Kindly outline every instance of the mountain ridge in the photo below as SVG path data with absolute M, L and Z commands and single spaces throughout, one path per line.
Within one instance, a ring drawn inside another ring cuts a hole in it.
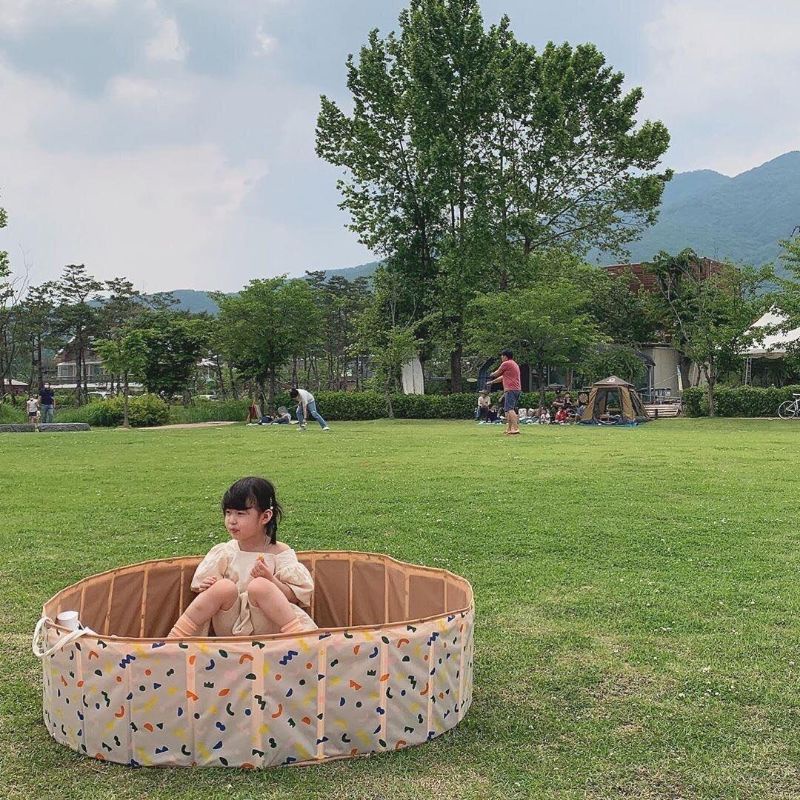
M 661 249 L 674 254 L 689 246 L 702 256 L 756 265 L 773 261 L 781 272 L 778 260 L 781 240 L 790 238 L 795 227 L 800 224 L 800 151 L 793 150 L 731 177 L 710 169 L 703 169 L 677 173 L 665 187 L 658 221 L 629 246 L 631 262 L 650 261 Z M 182 310 L 216 312 L 217 306 L 204 290 L 183 289 L 173 292 Z M 340 276 L 350 280 L 371 275 L 380 262 L 373 261 L 347 268 L 323 270 L 327 277 Z M 617 263 L 619 259 L 611 254 L 593 251 L 588 259 L 599 264 Z

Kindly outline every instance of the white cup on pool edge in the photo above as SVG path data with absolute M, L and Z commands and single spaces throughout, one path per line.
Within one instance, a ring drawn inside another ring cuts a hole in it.
M 61 612 L 57 616 L 57 623 L 61 626 L 71 631 L 76 630 L 79 625 L 79 615 L 77 611 L 71 610 Z

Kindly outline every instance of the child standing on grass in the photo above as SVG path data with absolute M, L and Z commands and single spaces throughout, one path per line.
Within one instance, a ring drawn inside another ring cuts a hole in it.
M 32 395 L 26 402 L 27 415 L 28 423 L 37 426 L 39 418 L 39 402 L 37 398 Z
M 231 539 L 212 548 L 196 569 L 191 585 L 192 590 L 198 594 L 170 631 L 169 637 L 207 636 L 209 623 L 213 622 L 214 634 L 218 636 L 244 636 L 302 632 L 316 629 L 316 625 L 302 606 L 309 607 L 314 587 L 310 572 L 298 561 L 295 551 L 277 540 L 277 527 L 282 513 L 272 483 L 260 477 L 245 477 L 233 484 L 224 495 L 222 502 L 225 525 Z

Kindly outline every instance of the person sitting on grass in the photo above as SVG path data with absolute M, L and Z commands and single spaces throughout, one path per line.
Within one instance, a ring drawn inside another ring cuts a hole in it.
M 499 423 L 500 421 L 498 413 L 498 409 L 496 405 L 492 404 L 489 409 L 487 413 L 487 417 L 486 422 L 491 423 Z
M 563 405 L 559 408 L 558 408 L 555 414 L 554 422 L 557 424 L 566 424 L 568 420 L 568 411 Z
M 252 398 L 248 407 L 248 411 L 246 421 L 247 424 L 260 424 L 262 416 L 259 408 L 254 397 Z
M 485 389 L 479 393 L 477 405 L 477 411 L 476 415 L 479 422 L 483 422 L 487 421 L 488 411 L 491 404 L 491 400 L 490 393 Z
M 169 632 L 168 638 L 186 638 L 206 635 L 211 622 L 216 636 L 246 636 L 304 632 L 318 629 L 316 624 L 301 606 L 310 607 L 314 585 L 312 576 L 298 560 L 295 551 L 283 543 L 277 543 L 277 530 L 282 511 L 271 482 L 261 477 L 245 477 L 234 483 L 221 499 L 225 526 L 231 539 L 213 547 L 196 569 L 190 587 L 197 595 Z
M 519 422 L 527 424 L 528 420 L 528 412 L 526 407 L 520 407 L 518 411 L 518 416 Z

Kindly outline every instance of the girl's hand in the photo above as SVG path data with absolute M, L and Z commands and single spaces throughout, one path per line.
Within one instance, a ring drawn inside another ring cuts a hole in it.
M 262 558 L 258 558 L 250 573 L 253 578 L 261 577 L 270 579 L 274 576 L 271 571 L 267 566 L 265 562 Z
M 198 592 L 202 592 L 208 589 L 215 584 L 217 580 L 217 576 L 209 576 L 201 581 L 198 588 Z

